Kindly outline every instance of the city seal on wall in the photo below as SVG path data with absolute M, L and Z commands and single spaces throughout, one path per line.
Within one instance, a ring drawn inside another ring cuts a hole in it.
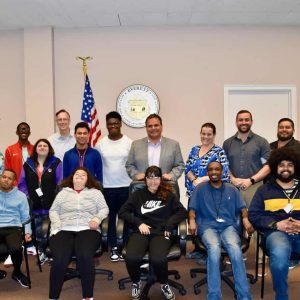
M 117 110 L 122 117 L 122 121 L 126 124 L 131 127 L 140 128 L 145 126 L 145 121 L 148 115 L 155 113 L 158 114 L 159 110 L 159 100 L 156 94 L 150 87 L 140 84 L 134 84 L 136 85 L 131 85 L 122 90 L 117 99 Z

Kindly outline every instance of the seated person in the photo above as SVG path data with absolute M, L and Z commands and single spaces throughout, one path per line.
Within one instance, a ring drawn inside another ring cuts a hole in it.
M 161 290 L 167 300 L 175 299 L 175 295 L 168 285 L 168 266 L 167 257 L 172 241 L 172 229 L 188 216 L 186 211 L 175 194 L 174 188 L 166 183 L 162 177 L 162 172 L 160 168 L 156 166 L 149 166 L 145 173 L 145 179 L 146 187 L 136 191 L 130 195 L 128 201 L 120 208 L 119 217 L 125 220 L 133 229 L 128 241 L 125 260 L 128 272 L 132 281 L 132 299 L 140 299 L 142 287 L 140 276 L 141 272 L 140 267 L 143 257 L 148 250 L 150 259 L 157 279 L 161 285 Z
M 295 176 L 299 170 L 299 154 L 287 148 L 282 148 L 277 150 L 273 150 L 268 161 L 271 170 L 272 180 L 266 183 L 257 190 L 249 208 L 249 218 L 255 228 L 263 232 L 266 238 L 266 247 L 270 255 L 270 267 L 272 275 L 273 285 L 276 300 L 288 300 L 288 276 L 290 260 L 290 256 L 292 252 L 300 254 L 300 185 L 299 180 Z
M 85 167 L 80 167 L 75 169 L 72 175 L 61 183 L 63 189 L 57 195 L 49 212 L 51 227 L 49 245 L 53 255 L 53 260 L 50 273 L 50 284 L 49 299 L 58 299 L 62 288 L 66 271 L 72 255 L 76 255 L 77 270 L 79 271 L 82 288 L 82 295 L 84 299 L 93 299 L 93 292 L 95 275 L 94 268 L 94 255 L 100 244 L 101 240 L 99 226 L 103 219 L 107 217 L 108 213 L 108 208 L 104 198 L 100 190 L 100 185 Z
M 21 228 L 23 223 L 29 220 L 29 205 L 26 196 L 15 187 L 14 184 L 16 177 L 16 173 L 10 169 L 4 169 L 4 170 L 0 177 L 0 242 L 6 242 L 12 261 L 14 269 L 12 275 L 12 279 L 18 282 L 23 287 L 29 288 L 29 283 L 27 278 L 21 271 L 22 257 L 23 259 L 22 248 L 22 244 L 23 240 Z M 31 241 L 31 227 L 28 223 L 25 228 L 25 241 L 27 242 Z M 5 271 L 0 271 L 0 277 L 2 280 L 6 275 Z
M 222 164 L 217 161 L 212 161 L 207 168 L 208 182 L 200 183 L 195 189 L 191 197 L 189 205 L 189 218 L 190 230 L 193 234 L 197 233 L 206 247 L 208 256 L 207 261 L 207 274 L 208 292 L 207 299 L 212 300 L 221 300 L 221 282 L 220 269 L 221 249 L 222 247 L 228 252 L 232 265 L 234 277 L 237 299 L 247 300 L 252 299 L 246 275 L 246 271 L 243 257 L 237 223 L 236 215 L 240 212 L 242 212 L 243 224 L 249 234 L 254 231 L 248 219 L 246 205 L 241 196 L 240 192 L 232 185 L 221 181 L 223 173 Z

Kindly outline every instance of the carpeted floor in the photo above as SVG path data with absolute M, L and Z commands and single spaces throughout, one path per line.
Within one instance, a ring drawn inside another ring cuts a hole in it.
M 42 274 L 38 270 L 35 257 L 30 256 L 30 266 L 32 281 L 32 290 L 23 288 L 10 278 L 12 270 L 12 268 L 5 268 L 8 274 L 7 278 L 0 281 L 0 300 L 33 300 L 48 299 L 48 295 L 49 265 L 44 265 Z M 126 290 L 119 290 L 118 285 L 118 279 L 127 276 L 126 268 L 124 262 L 110 263 L 109 256 L 106 252 L 100 259 L 100 267 L 111 269 L 114 273 L 114 280 L 108 281 L 104 276 L 96 275 L 94 294 L 94 300 L 115 300 L 130 299 L 130 284 L 126 286 Z M 182 258 L 180 261 L 169 264 L 169 269 L 179 269 L 181 276 L 180 282 L 185 286 L 187 292 L 186 296 L 181 296 L 176 290 L 176 299 L 196 300 L 201 300 L 206 298 L 206 286 L 203 287 L 200 294 L 196 296 L 193 291 L 193 284 L 203 276 L 199 275 L 195 278 L 191 278 L 189 274 L 190 269 L 198 266 L 195 260 Z M 70 299 L 82 299 L 81 294 L 80 280 L 75 279 L 65 282 L 61 296 L 61 300 Z M 290 300 L 298 300 L 300 291 L 300 266 L 289 272 L 289 284 Z M 269 300 L 274 299 L 270 273 L 266 276 L 265 293 L 264 300 Z M 254 250 L 252 246 L 248 254 L 248 258 L 246 263 L 248 272 L 254 274 Z M 164 299 L 159 288 L 159 284 L 157 284 L 150 290 L 150 299 L 156 300 L 159 299 Z M 260 280 L 255 284 L 251 286 L 251 290 L 254 300 L 260 299 Z M 233 300 L 234 298 L 231 290 L 223 284 L 222 288 L 223 300 Z M 4 268 L 1 264 L 0 269 Z

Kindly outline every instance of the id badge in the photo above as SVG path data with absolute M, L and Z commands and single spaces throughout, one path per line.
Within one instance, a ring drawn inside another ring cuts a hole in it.
M 294 206 L 290 203 L 288 203 L 284 208 L 284 210 L 286 213 L 290 213 L 292 211 L 293 207 Z
M 216 220 L 218 223 L 222 223 L 226 221 L 225 220 L 219 217 L 217 217 Z
M 42 192 L 41 188 L 37 188 L 35 191 L 39 197 L 43 196 L 43 192 Z

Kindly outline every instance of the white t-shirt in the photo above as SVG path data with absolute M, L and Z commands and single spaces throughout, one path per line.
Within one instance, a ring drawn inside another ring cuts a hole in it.
M 95 149 L 99 151 L 101 155 L 102 159 L 103 167 L 103 184 L 104 188 L 110 188 L 125 187 L 130 186 L 131 180 L 126 171 L 125 166 L 131 146 L 132 140 L 125 135 L 123 135 L 121 139 L 115 141 L 110 139 L 106 136 L 103 138 L 96 144 Z

